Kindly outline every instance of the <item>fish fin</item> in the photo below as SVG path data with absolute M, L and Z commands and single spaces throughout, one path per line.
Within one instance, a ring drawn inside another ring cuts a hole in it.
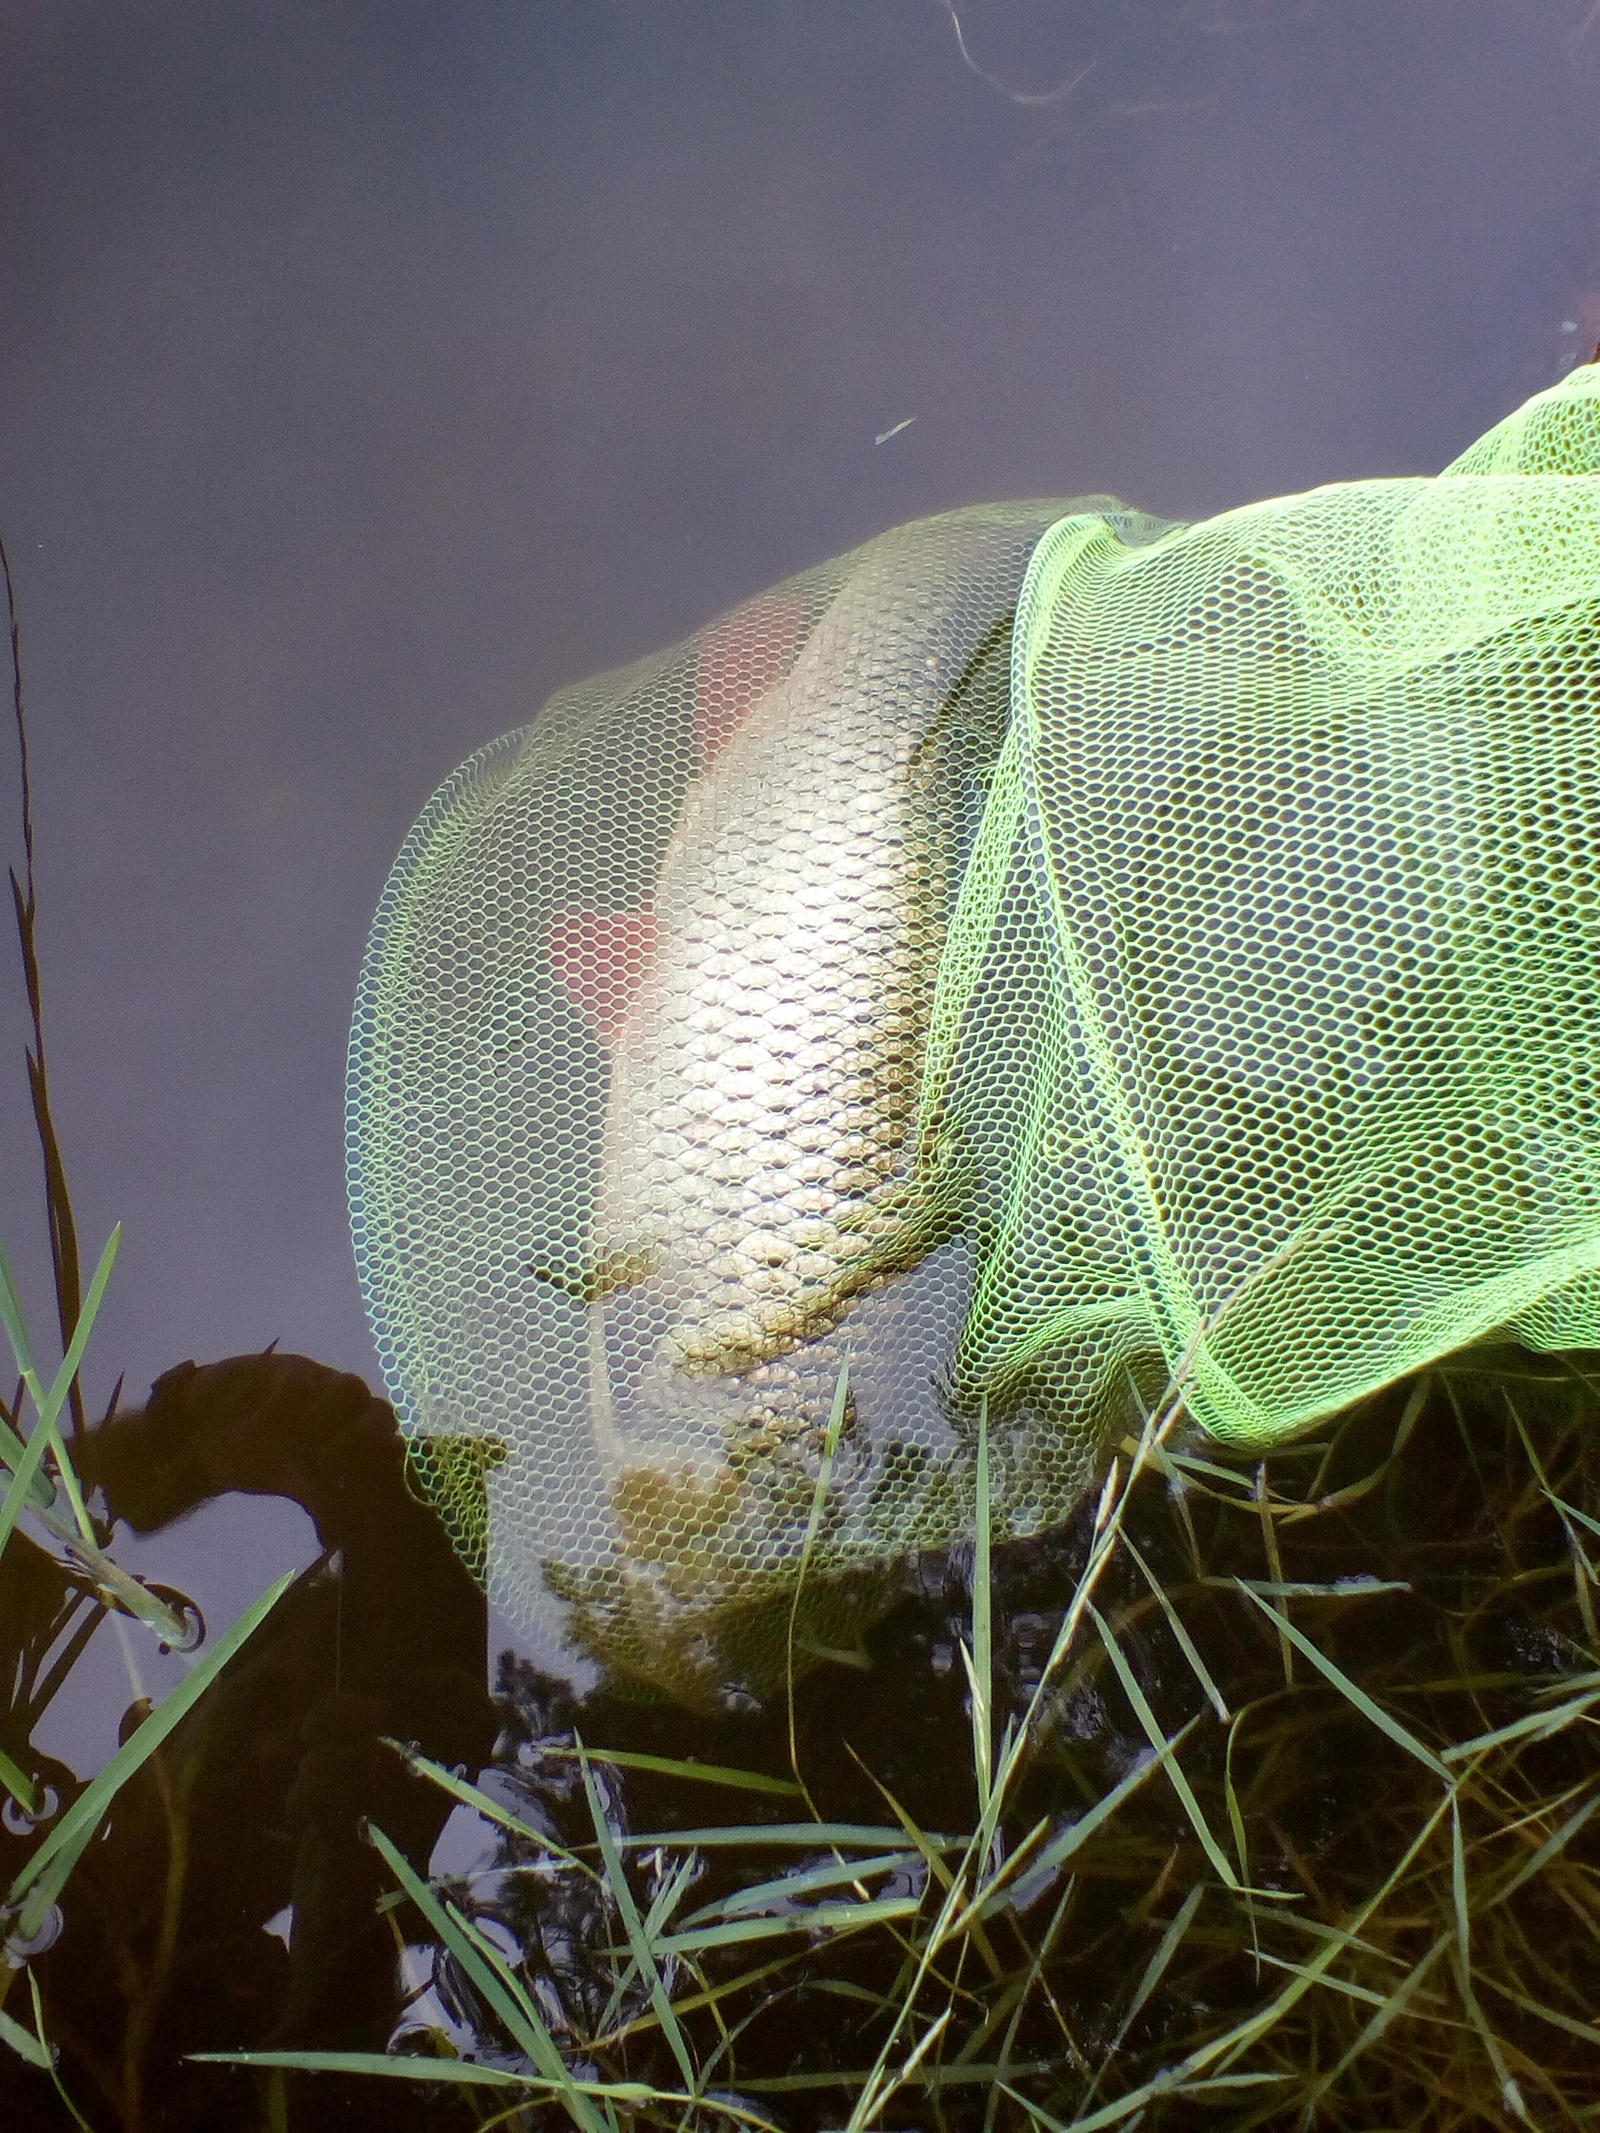
M 533 1263 L 525 1271 L 533 1278 L 550 1285 L 580 1303 L 589 1304 L 648 1279 L 659 1267 L 660 1255 L 656 1245 L 635 1243 L 610 1249 L 577 1272 Z

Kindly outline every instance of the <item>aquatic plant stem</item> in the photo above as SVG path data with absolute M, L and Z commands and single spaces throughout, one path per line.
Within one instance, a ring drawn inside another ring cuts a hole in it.
M 8 614 L 14 713 L 19 750 L 24 869 L 22 882 L 11 868 L 10 879 L 33 1034 L 32 1048 L 25 1051 L 31 1102 L 43 1160 L 54 1286 L 63 1349 L 69 1344 L 81 1308 L 81 1270 L 75 1219 L 50 1101 L 42 1015 L 42 993 L 36 938 L 37 910 L 30 777 L 18 616 L 9 559 L 0 539 L 0 573 L 4 578 Z M 75 1377 L 67 1395 L 73 1439 L 85 1429 L 81 1391 Z

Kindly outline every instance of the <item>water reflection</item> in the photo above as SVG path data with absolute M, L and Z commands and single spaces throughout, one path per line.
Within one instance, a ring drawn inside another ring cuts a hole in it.
M 101 1486 L 112 1512 L 142 1533 L 161 1529 L 226 1490 L 291 1497 L 313 1518 L 323 1551 L 189 1716 L 117 1797 L 103 1841 L 91 1846 L 69 1885 L 63 1935 L 39 1964 L 51 2034 L 96 2125 L 182 2129 L 256 2123 L 258 2080 L 238 2070 L 185 2065 L 190 2051 L 280 2046 L 381 2048 L 401 2010 L 391 1921 L 378 1909 L 385 1869 L 359 1832 L 368 1816 L 423 1870 L 450 1809 L 444 1797 L 411 1781 L 383 1738 L 413 1740 L 447 1763 L 479 1764 L 492 1744 L 483 1599 L 432 1513 L 411 1495 L 392 1411 L 359 1381 L 298 1356 L 261 1355 L 167 1373 L 142 1412 L 118 1418 L 87 1440 L 79 1465 L 86 1481 Z M 296 2126 L 350 2122 L 339 2083 L 321 2083 L 296 2098 Z M 134 1705 L 124 1730 L 146 1715 Z
M 326 1551 L 120 1800 L 68 1888 L 61 1937 L 35 1960 L 63 2079 L 94 2132 L 477 2123 L 447 2086 L 297 2074 L 275 2094 L 261 2075 L 186 2060 L 202 2049 L 381 2048 L 531 2071 L 503 2012 L 360 1840 L 366 1816 L 493 1947 L 580 2079 L 682 2089 L 655 1995 L 668 1994 L 711 2117 L 741 2108 L 797 2133 L 840 2123 L 905 1994 L 907 1949 L 939 1906 L 977 1812 L 967 1660 L 975 1641 L 970 1548 L 912 1558 L 855 1649 L 813 1659 L 788 1697 L 707 1712 L 609 1677 L 585 1692 L 510 1652 L 484 1694 L 484 1605 L 432 1515 L 409 1494 L 391 1413 L 358 1382 L 297 1357 L 248 1357 L 162 1379 L 147 1410 L 92 1439 L 84 1465 L 129 1520 L 158 1525 L 221 1488 L 283 1489 L 314 1517 Z M 1585 1912 L 1569 1899 L 1595 1868 L 1592 1762 L 1583 1727 L 1544 1716 L 1597 1677 L 1584 1523 L 1600 1510 L 1595 1359 L 1480 1348 L 1388 1391 L 1258 1468 L 1181 1437 L 1130 1498 L 1120 1544 L 1095 1591 L 1107 1635 L 1056 1645 L 1093 1537 L 1093 1509 L 1039 1539 L 996 1548 L 992 1570 L 992 1740 L 1031 1710 L 1027 1745 L 981 1872 L 1005 1877 L 956 1973 L 927 1972 L 921 2029 L 946 2001 L 959 2017 L 884 2122 L 978 2128 L 998 2073 L 1064 2122 L 1090 2092 L 1118 2095 L 1267 2003 L 1290 1967 L 1337 1946 L 1351 1977 L 1279 2018 L 1270 2057 L 1282 2081 L 1339 2064 L 1393 1980 L 1451 1941 L 1461 1875 L 1474 1905 L 1477 1993 L 1495 1996 L 1497 2051 L 1522 2079 L 1592 2102 L 1594 2064 L 1566 1978 L 1581 1979 Z M 1360 2058 L 1370 2123 L 1429 2123 L 1440 2094 L 1478 2095 L 1488 2067 L 1442 1973 Z M 496 1822 L 471 1813 L 381 1743 L 390 1735 L 477 1784 Z M 1289 1637 L 1294 1631 L 1426 1752 L 1373 1725 Z M 24 2072 L 8 2127 L 61 2123 L 55 2091 Z M 842 1932 L 817 1922 L 851 1901 L 887 1906 L 902 1923 Z M 632 1960 L 620 1884 L 660 1950 L 654 1981 Z M 1460 1864 L 1428 1756 L 1459 1770 Z M 1154 1740 L 1181 1741 L 1186 1793 L 1165 1780 Z M 1130 2001 L 1164 1930 L 1170 1968 Z M 1469 1768 L 1450 1743 L 1494 1735 Z

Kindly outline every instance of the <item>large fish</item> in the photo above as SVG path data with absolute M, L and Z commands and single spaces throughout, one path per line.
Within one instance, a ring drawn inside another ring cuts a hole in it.
M 916 1139 L 921 1070 L 940 949 L 1006 714 L 1011 611 L 1030 549 L 1061 506 L 1035 505 L 919 523 L 867 549 L 780 679 L 749 702 L 688 788 L 642 925 L 628 1001 L 614 1022 L 593 1245 L 585 1285 L 590 1321 L 590 1414 L 627 1539 L 647 1554 L 668 1543 L 650 1523 L 730 1521 L 754 1508 L 728 1476 L 764 1477 L 757 1521 L 773 1522 L 773 1474 L 817 1435 L 844 1352 L 875 1346 L 871 1299 L 922 1261 L 958 1227 L 955 1168 Z M 701 647 L 701 698 L 725 667 L 735 617 Z M 804 1516 L 806 1460 L 795 1466 L 783 1516 Z M 928 1370 L 917 1387 L 899 1386 L 898 1414 L 936 1397 Z M 770 643 L 770 605 L 753 622 Z
M 846 1360 L 851 1391 L 811 1587 L 946 1539 L 961 1524 L 968 1389 L 945 1390 L 974 1291 L 968 1175 L 982 1165 L 924 1117 L 923 1082 L 945 939 L 1009 723 L 1012 621 L 1030 557 L 1048 526 L 1073 509 L 1134 521 L 1108 498 L 979 507 L 904 527 L 749 602 L 681 648 L 563 693 L 536 722 L 471 759 L 433 798 L 396 864 L 374 927 L 352 1038 L 352 1217 L 385 1367 L 430 1486 L 497 1596 L 554 1661 L 558 1638 L 695 1700 L 728 1679 L 782 1679 L 785 1636 L 754 1651 L 746 1617 L 787 1598 L 816 1493 L 823 1428 Z

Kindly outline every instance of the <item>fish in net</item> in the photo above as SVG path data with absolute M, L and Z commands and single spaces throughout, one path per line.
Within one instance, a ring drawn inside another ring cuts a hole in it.
M 461 1548 L 538 1650 L 577 1646 L 624 1678 L 698 1702 L 770 1690 L 791 1658 L 847 1642 L 907 1557 L 970 1532 L 978 1415 L 986 1416 L 996 1537 L 1058 1523 L 1182 1356 L 1193 1418 L 1223 1441 L 1268 1448 L 1398 1376 L 1492 1332 L 1551 1348 L 1600 1340 L 1600 1141 L 1595 1060 L 1600 918 L 1591 826 L 1600 816 L 1600 371 L 1588 365 L 1517 411 L 1438 477 L 1346 482 L 1180 526 L 1099 497 L 978 507 L 907 525 L 750 601 L 665 654 L 568 690 L 452 775 L 412 830 L 384 891 L 360 984 L 349 1063 L 350 1184 L 357 1259 L 387 1381 L 420 1474 Z M 847 1363 L 845 1409 L 824 1478 L 825 1433 Z

